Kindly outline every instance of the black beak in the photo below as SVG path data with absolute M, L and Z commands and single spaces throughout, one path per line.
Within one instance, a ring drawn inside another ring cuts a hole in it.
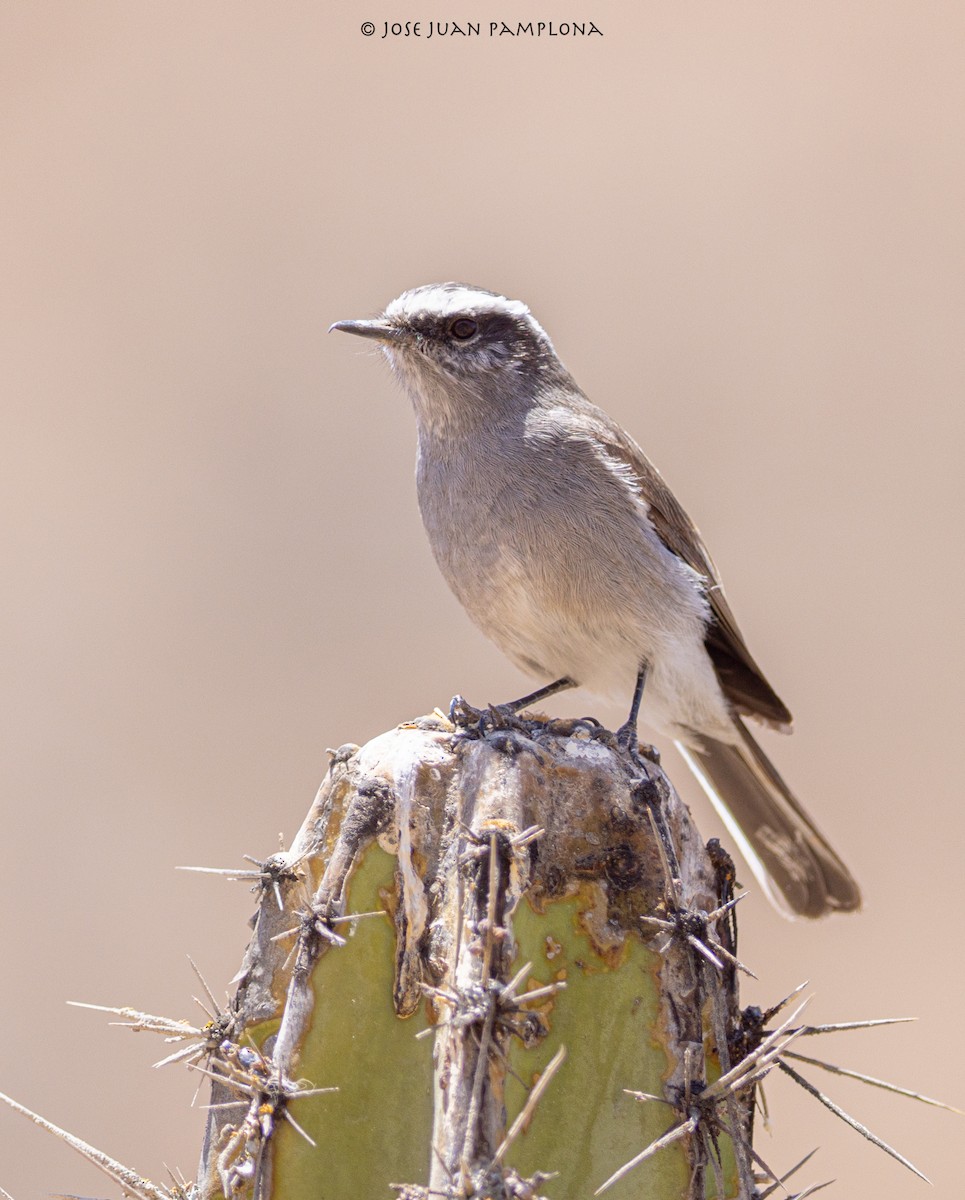
M 350 320 L 334 322 L 329 328 L 329 332 L 336 330 L 379 341 L 390 342 L 402 340 L 403 334 L 397 327 L 380 320 Z

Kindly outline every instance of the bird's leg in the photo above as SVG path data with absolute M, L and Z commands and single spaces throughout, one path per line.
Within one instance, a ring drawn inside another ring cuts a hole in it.
M 516 700 L 506 703 L 495 705 L 490 704 L 485 709 L 477 709 L 470 705 L 460 696 L 454 697 L 450 705 L 449 716 L 454 725 L 466 728 L 473 724 L 477 724 L 478 732 L 484 735 L 487 729 L 504 728 L 511 725 L 517 714 L 528 707 L 562 691 L 577 686 L 576 682 L 568 677 L 562 677 Z
M 517 714 L 526 708 L 560 692 L 577 686 L 576 682 L 567 675 L 540 688 L 516 700 L 503 705 L 495 706 L 512 714 Z
M 646 662 L 640 664 L 630 710 L 627 721 L 618 730 L 616 736 L 618 746 L 627 753 L 639 766 L 643 767 L 641 756 L 658 766 L 660 761 L 659 752 L 651 745 L 641 746 L 638 741 L 637 725 L 644 689 L 649 668 Z
M 632 784 L 634 793 L 649 809 L 653 827 L 663 847 L 671 890 L 680 873 L 676 851 L 664 814 L 660 783 L 651 778 L 648 762 L 659 767 L 660 753 L 651 745 L 639 745 L 637 723 L 649 666 L 645 662 L 640 665 L 628 719 L 616 733 L 617 745 L 643 774 Z

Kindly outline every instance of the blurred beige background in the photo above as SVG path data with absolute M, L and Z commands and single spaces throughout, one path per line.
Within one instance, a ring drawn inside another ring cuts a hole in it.
M 462 691 L 474 701 L 509 699 L 527 684 L 470 625 L 436 573 L 420 528 L 412 484 L 413 419 L 383 365 L 358 345 L 323 332 L 333 319 L 370 315 L 406 286 L 457 277 L 527 300 L 584 388 L 638 436 L 703 529 L 754 651 L 796 714 L 796 737 L 765 742 L 864 885 L 866 912 L 815 926 L 783 923 L 756 894 L 742 907 L 742 953 L 760 976 L 743 997 L 764 1006 L 810 978 L 813 1021 L 915 1014 L 918 1024 L 839 1037 L 805 1049 L 954 1102 L 965 1103 L 957 1013 L 965 977 L 954 939 L 962 922 L 962 462 L 965 290 L 965 7 L 958 0 L 511 4 L 315 5 L 5 1 L 0 10 L 3 433 L 0 466 L 4 881 L 1 1088 L 157 1179 L 166 1163 L 193 1173 L 202 1123 L 187 1074 L 148 1069 L 165 1048 L 63 1004 L 70 998 L 192 1016 L 190 953 L 221 992 L 241 960 L 252 899 L 243 885 L 173 871 L 181 862 L 233 866 L 293 835 L 326 765 L 325 747 L 365 739 Z M 782 1169 L 820 1145 L 805 1182 L 836 1178 L 835 1197 L 960 1196 L 961 1119 L 812 1071 L 817 1082 L 934 1178 L 931 1192 L 781 1078 L 768 1088 L 774 1128 L 758 1150 Z M 14 1114 L 0 1110 L 0 1184 L 19 1200 L 60 1192 L 114 1195 L 97 1173 Z M 604 38 L 386 40 L 361 36 L 360 21 L 459 17 L 595 20 Z M 708 836 L 720 831 L 680 764 L 666 757 Z M 554 708 L 622 719 L 580 694 Z

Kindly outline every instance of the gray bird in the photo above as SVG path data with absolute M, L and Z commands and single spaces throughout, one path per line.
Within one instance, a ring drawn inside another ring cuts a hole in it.
M 548 336 L 524 304 L 476 287 L 452 282 L 414 288 L 390 303 L 379 319 L 336 322 L 332 328 L 377 341 L 413 404 L 418 428 L 417 483 L 420 509 L 433 552 L 443 575 L 473 621 L 525 673 L 550 683 L 507 707 L 513 712 L 566 688 L 581 686 L 607 698 L 634 698 L 619 739 L 635 751 L 637 716 L 675 741 L 776 907 L 787 915 L 816 916 L 861 905 L 857 884 L 744 726 L 744 716 L 787 730 L 792 717 L 751 656 L 724 595 L 715 567 L 693 523 L 635 441 L 586 397 L 560 361 Z

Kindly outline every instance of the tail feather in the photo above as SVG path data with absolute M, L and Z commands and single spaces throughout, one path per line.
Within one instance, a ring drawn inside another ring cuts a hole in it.
M 832 911 L 851 911 L 861 906 L 860 892 L 849 871 L 818 830 L 739 718 L 735 718 L 737 742 L 726 743 L 705 739 L 700 746 L 676 745 L 706 792 L 770 900 L 783 915 L 816 917 Z

